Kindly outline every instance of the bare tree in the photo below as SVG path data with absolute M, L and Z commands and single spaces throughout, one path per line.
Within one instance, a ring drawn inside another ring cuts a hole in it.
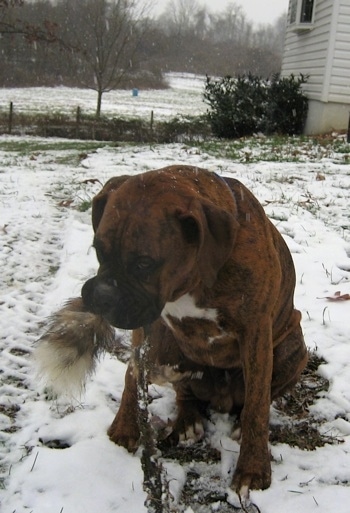
M 148 17 L 151 0 L 0 0 L 0 52 L 2 59 L 0 70 L 0 86 L 57 85 L 80 86 L 92 88 L 97 92 L 97 115 L 100 116 L 103 93 L 115 88 L 148 80 L 159 85 L 163 70 L 184 71 L 220 76 L 241 74 L 250 72 L 264 77 L 279 72 L 286 16 L 282 16 L 272 25 L 254 26 L 247 18 L 241 6 L 231 1 L 222 12 L 212 12 L 202 5 L 201 0 L 169 0 L 164 14 L 153 20 Z
M 180 34 L 187 33 L 192 28 L 193 24 L 193 13 L 199 8 L 195 0 L 193 2 L 189 2 L 185 0 L 171 0 L 168 5 L 171 18 L 173 23 L 173 27 L 176 27 L 176 31 Z
M 0 34 L 15 35 L 22 35 L 28 42 L 41 41 L 49 43 L 58 43 L 65 47 L 64 41 L 59 39 L 57 32 L 57 24 L 47 18 L 42 23 L 33 23 L 21 16 L 22 12 L 21 8 L 28 5 L 24 0 L 0 0 Z
M 6 33 L 12 29 L 12 24 L 9 20 L 5 20 L 7 14 L 9 9 L 12 8 L 22 6 L 24 2 L 24 0 L 0 0 L 0 33 Z
M 240 42 L 245 35 L 245 32 L 251 30 L 250 24 L 247 22 L 246 15 L 242 6 L 234 2 L 230 2 L 222 12 L 212 16 L 212 36 L 215 41 L 225 41 Z
M 26 1 L 22 0 L 0 0 L 0 52 L 2 56 L 2 67 L 0 71 L 1 86 L 36 85 L 52 85 L 59 75 L 57 62 L 62 49 L 71 51 L 67 44 L 58 34 L 59 27 L 55 17 L 56 13 L 56 6 L 49 0 Z
M 102 97 L 104 93 L 116 88 L 132 65 L 133 58 L 146 26 L 145 20 L 151 4 L 140 0 L 83 0 L 78 3 L 72 2 L 67 2 L 67 16 L 70 17 L 75 8 L 74 17 L 76 21 L 76 28 L 72 27 L 71 22 L 66 25 L 70 27 L 70 33 L 64 35 L 62 39 L 70 41 L 70 46 L 77 48 L 79 52 L 79 57 L 85 64 L 91 79 L 85 86 L 97 91 L 97 101 L 96 116 L 99 117 L 101 113 Z

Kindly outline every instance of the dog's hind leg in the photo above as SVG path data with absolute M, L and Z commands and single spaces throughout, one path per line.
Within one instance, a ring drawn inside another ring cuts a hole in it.
M 201 412 L 205 410 L 207 404 L 196 398 L 191 389 L 190 380 L 187 379 L 174 386 L 176 393 L 176 400 L 178 412 L 171 437 L 175 442 L 196 442 L 202 439 L 204 435 L 203 417 Z
M 307 363 L 308 356 L 307 349 L 305 345 L 302 331 L 300 326 L 297 326 L 278 346 L 274 348 L 273 371 L 271 389 L 271 396 L 273 400 L 282 395 L 289 389 L 295 385 Z

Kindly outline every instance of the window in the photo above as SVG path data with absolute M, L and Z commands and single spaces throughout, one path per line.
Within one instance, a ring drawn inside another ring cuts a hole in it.
M 294 25 L 296 30 L 309 30 L 312 26 L 314 19 L 314 14 L 315 0 L 290 0 L 289 21 L 289 25 Z
M 314 0 L 304 0 L 302 1 L 300 18 L 300 23 L 312 23 L 313 19 L 313 14 Z

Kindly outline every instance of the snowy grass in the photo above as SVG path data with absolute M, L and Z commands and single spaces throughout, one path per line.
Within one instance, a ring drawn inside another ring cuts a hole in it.
M 117 410 L 123 388 L 125 364 L 110 355 L 102 358 L 84 395 L 73 402 L 47 398 L 44 385 L 37 380 L 30 355 L 45 318 L 68 298 L 79 295 L 82 283 L 96 272 L 97 262 L 91 246 L 92 236 L 89 203 L 101 184 L 112 176 L 138 173 L 170 164 L 185 162 L 238 178 L 257 196 L 289 245 L 297 271 L 296 305 L 302 312 L 305 341 L 320 363 L 316 373 L 326 383 L 323 388 L 317 381 L 314 401 L 305 404 L 303 421 L 318 431 L 327 443 L 309 452 L 287 444 L 286 428 L 295 428 L 299 420 L 278 402 L 271 407 L 271 431 L 280 435 L 271 446 L 273 479 L 272 486 L 264 492 L 252 492 L 252 499 L 262 513 L 310 513 L 348 513 L 350 496 L 350 329 L 348 320 L 350 303 L 335 294 L 350 294 L 350 221 L 349 217 L 350 149 L 342 135 L 323 140 L 298 139 L 280 141 L 255 138 L 233 143 L 212 143 L 211 147 L 180 145 L 120 145 L 52 139 L 0 137 L 0 263 L 1 269 L 0 334 L 0 444 L 1 510 L 5 513 L 80 513 L 144 512 L 144 497 L 139 453 L 134 456 L 109 441 L 106 431 Z M 225 494 L 239 451 L 238 444 L 229 437 L 233 419 L 214 413 L 207 422 L 205 445 L 184 451 L 188 460 L 169 457 L 164 463 L 175 503 L 174 512 L 234 511 L 225 501 Z M 152 412 L 166 422 L 175 412 L 174 395 L 167 387 L 152 387 Z M 190 484 L 203 490 L 193 497 Z M 268 153 L 281 155 L 278 159 L 264 159 Z M 314 433 L 305 430 L 305 445 Z M 127 341 L 127 333 L 119 333 Z
M 344 136 L 333 137 L 329 135 L 322 137 L 312 137 L 296 136 L 292 137 L 284 136 L 276 136 L 266 137 L 262 136 L 253 138 L 244 138 L 232 141 L 224 141 L 216 140 L 206 141 L 199 144 L 200 148 L 205 151 L 214 156 L 227 158 L 237 161 L 248 163 L 265 161 L 272 162 L 319 162 L 323 159 L 345 164 L 350 163 L 349 145 L 345 143 Z
M 166 120 L 174 114 L 191 115 L 199 115 L 205 112 L 206 108 L 202 98 L 206 78 L 188 74 L 166 74 L 170 87 L 165 90 L 140 90 L 139 95 L 134 97 L 131 90 L 116 90 L 103 94 L 102 115 L 109 117 L 133 118 L 138 117 L 149 120 L 152 112 L 156 120 Z M 51 116 L 60 116 L 64 115 L 75 116 L 77 106 L 81 107 L 83 113 L 87 115 L 95 115 L 97 100 L 97 92 L 87 89 L 61 87 L 55 88 L 39 87 L 21 88 L 11 89 L 1 88 L 0 93 L 0 112 L 8 113 L 10 102 L 13 102 L 15 115 L 25 113 L 33 116 L 47 114 Z

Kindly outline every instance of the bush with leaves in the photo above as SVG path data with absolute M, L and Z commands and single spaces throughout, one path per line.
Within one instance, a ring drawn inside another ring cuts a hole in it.
M 301 88 L 301 84 L 306 83 L 304 75 L 297 79 L 292 75 L 287 78 L 274 77 L 271 82 L 249 74 L 235 78 L 228 76 L 218 80 L 213 80 L 207 76 L 205 87 L 204 100 L 211 107 L 207 114 L 213 134 L 218 137 L 232 139 L 254 134 L 258 132 L 286 134 L 300 134 L 303 129 L 307 115 L 308 101 Z
M 274 133 L 292 135 L 297 134 L 301 134 L 304 128 L 308 111 L 308 101 L 302 90 L 301 85 L 307 82 L 307 78 L 302 73 L 297 79 L 293 74 L 288 77 L 281 78 L 278 74 L 273 77 L 269 87 L 266 117 L 266 124 L 263 131 L 269 134 Z
M 212 110 L 208 112 L 208 116 L 214 135 L 219 137 L 234 138 L 252 134 L 257 128 L 261 122 L 265 108 L 267 96 L 267 91 L 265 83 L 259 78 L 250 74 L 248 75 L 235 78 L 228 76 L 218 80 L 213 80 L 207 76 L 204 95 L 204 99 L 210 106 Z

